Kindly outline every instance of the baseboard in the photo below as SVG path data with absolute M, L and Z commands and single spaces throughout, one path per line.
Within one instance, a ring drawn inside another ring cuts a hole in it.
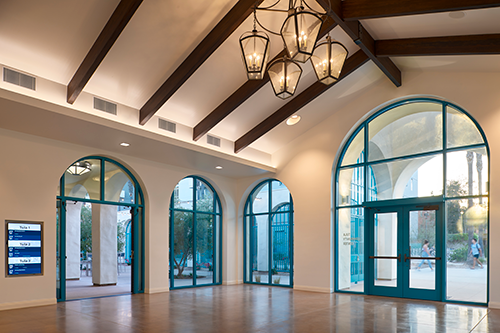
M 0 304 L 0 310 L 6 310 L 24 308 L 40 306 L 51 305 L 58 303 L 56 298 L 51 298 L 49 299 L 34 300 L 17 302 L 7 303 Z
M 230 281 L 224 281 L 223 280 L 222 285 L 234 285 L 243 284 L 243 281 L 241 280 L 234 280 Z
M 168 287 L 161 287 L 159 288 L 153 288 L 145 289 L 145 293 L 150 294 L 161 293 L 165 292 L 169 292 L 170 290 L 170 288 Z
M 317 292 L 322 293 L 332 293 L 332 291 L 330 288 L 318 287 L 306 286 L 294 285 L 293 289 L 299 291 Z
M 494 302 L 490 301 L 488 304 L 488 307 L 494 309 L 500 309 L 500 302 Z

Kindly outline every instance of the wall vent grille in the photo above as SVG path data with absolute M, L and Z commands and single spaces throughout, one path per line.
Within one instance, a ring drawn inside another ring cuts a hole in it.
M 221 142 L 220 138 L 215 137 L 210 135 L 207 135 L 207 143 L 215 146 L 219 147 L 221 146 Z
M 101 99 L 96 97 L 94 97 L 94 109 L 100 110 L 110 114 L 117 115 L 117 104 L 112 103 Z
M 159 118 L 158 127 L 161 129 L 163 129 L 173 133 L 176 133 L 176 124 L 172 122 Z
M 32 76 L 21 73 L 4 67 L 3 76 L 3 80 L 6 82 L 13 84 L 33 90 L 35 90 L 36 84 L 36 78 Z

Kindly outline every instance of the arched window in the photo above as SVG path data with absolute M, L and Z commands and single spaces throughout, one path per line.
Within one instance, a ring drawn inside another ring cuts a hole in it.
M 488 278 L 487 269 L 471 272 L 470 268 L 481 268 L 470 251 L 476 249 L 475 241 L 481 249 L 479 260 L 486 268 L 488 260 L 489 151 L 485 136 L 476 122 L 460 107 L 437 99 L 421 98 L 407 100 L 390 105 L 372 115 L 355 130 L 343 148 L 335 172 L 335 240 L 336 248 L 335 291 L 357 292 L 402 296 L 391 289 L 403 288 L 402 295 L 419 298 L 418 293 L 411 293 L 418 289 L 421 295 L 432 288 L 438 300 L 487 303 Z M 414 271 L 422 269 L 420 256 L 429 256 L 436 259 L 429 260 L 428 277 L 414 275 Z M 467 282 L 470 277 L 475 283 Z
M 252 191 L 246 201 L 244 217 L 244 283 L 252 283 L 287 286 L 293 286 L 293 202 L 289 191 L 282 183 L 276 180 L 266 180 L 257 185 Z
M 57 300 L 64 301 L 67 297 L 66 280 L 79 279 L 84 266 L 87 277 L 92 269 L 92 284 L 97 285 L 117 285 L 117 276 L 122 270 L 120 265 L 131 265 L 131 292 L 136 293 L 144 293 L 144 197 L 140 186 L 133 174 L 124 166 L 108 157 L 90 156 L 77 161 L 67 168 L 60 180 L 57 198 Z M 127 249 L 129 256 L 127 262 L 124 253 Z
M 210 285 L 221 284 L 222 266 L 222 246 L 221 242 L 222 234 L 222 216 L 220 200 L 214 188 L 206 181 L 199 177 L 191 176 L 183 179 L 177 184 L 171 197 L 170 210 L 170 278 L 171 289 Z

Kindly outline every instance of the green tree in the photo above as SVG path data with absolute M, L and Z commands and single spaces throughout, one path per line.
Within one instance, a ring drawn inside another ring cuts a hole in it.
M 461 215 L 465 212 L 465 208 L 460 207 L 459 200 L 450 200 L 446 202 L 447 233 L 454 234 L 459 233 L 459 229 L 458 224 L 463 223 L 461 220 Z M 457 180 L 447 181 L 447 197 L 457 197 L 466 195 L 467 193 L 466 187 L 464 183 Z M 460 229 L 465 230 L 463 224 Z

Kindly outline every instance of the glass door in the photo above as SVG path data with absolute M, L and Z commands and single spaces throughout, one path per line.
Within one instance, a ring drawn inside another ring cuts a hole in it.
M 366 270 L 368 278 L 367 293 L 374 295 L 434 300 L 441 300 L 442 273 L 443 273 L 441 256 L 443 244 L 442 222 L 440 205 L 405 205 L 369 210 L 369 226 L 367 230 L 367 257 Z

